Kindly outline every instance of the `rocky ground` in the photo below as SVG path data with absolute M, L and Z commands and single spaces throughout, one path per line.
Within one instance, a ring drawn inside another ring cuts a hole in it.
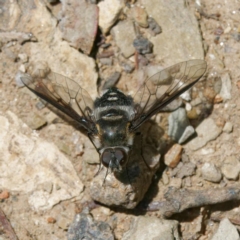
M 122 239 L 126 240 L 143 239 L 199 239 L 230 240 L 239 239 L 240 216 L 239 212 L 240 186 L 239 182 L 240 164 L 239 150 L 240 146 L 240 66 L 240 11 L 238 1 L 182 1 L 142 0 L 134 1 L 108 0 L 100 1 L 68 0 L 56 1 L 38 0 L 16 1 L 0 1 L 0 146 L 1 152 L 0 167 L 0 239 L 18 239 L 22 240 L 39 239 Z M 21 77 L 37 74 L 38 70 L 52 71 L 75 80 L 94 100 L 104 89 L 115 85 L 126 93 L 133 95 L 144 80 L 165 67 L 191 59 L 205 59 L 208 66 L 205 76 L 189 91 L 182 96 L 185 105 L 173 112 L 159 114 L 141 128 L 143 135 L 143 147 L 150 171 L 137 154 L 141 145 L 136 139 L 135 154 L 129 167 L 130 179 L 137 174 L 136 182 L 116 178 L 111 172 L 103 185 L 104 171 L 95 176 L 99 168 L 99 156 L 86 135 L 64 116 L 41 101 L 22 84 Z M 143 174 L 134 172 L 139 167 Z

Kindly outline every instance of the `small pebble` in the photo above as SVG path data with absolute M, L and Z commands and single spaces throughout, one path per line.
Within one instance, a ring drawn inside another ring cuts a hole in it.
M 113 59 L 111 58 L 100 58 L 99 60 L 101 64 L 111 66 L 113 63 Z
M 154 18 L 150 17 L 149 16 L 148 21 L 149 27 L 153 34 L 154 35 L 160 34 L 162 31 L 162 29 L 155 20 Z
M 70 219 L 66 218 L 67 217 L 60 216 L 58 220 L 57 219 L 57 224 L 61 229 L 66 230 L 67 230 L 71 222 Z
M 114 72 L 105 82 L 102 88 L 102 90 L 104 90 L 115 86 L 120 78 L 121 77 L 121 73 L 119 72 Z
M 27 54 L 23 53 L 22 54 L 18 54 L 18 56 L 22 63 L 24 63 L 28 62 L 28 58 Z
M 228 73 L 227 73 L 223 75 L 221 79 L 222 79 L 222 87 L 220 92 L 220 96 L 222 97 L 224 101 L 227 100 L 231 99 L 231 90 L 232 88 L 231 83 L 231 79 Z
M 179 170 L 176 175 L 176 177 L 181 178 L 182 178 L 194 175 L 196 171 L 196 165 L 194 163 L 190 162 L 184 164 L 183 165 Z
M 133 18 L 140 27 L 146 28 L 148 27 L 148 23 L 147 19 L 148 17 L 146 12 L 144 8 L 139 6 L 136 6 L 136 5 L 131 8 L 131 13 Z
M 214 104 L 217 104 L 223 102 L 223 99 L 220 94 L 217 94 L 214 99 Z
M 182 184 L 182 179 L 178 178 L 171 178 L 170 181 L 169 186 L 177 188 L 181 188 Z
M 232 132 L 233 128 L 233 124 L 230 122 L 226 122 L 223 128 L 223 132 L 230 133 Z
M 47 219 L 47 223 L 53 224 L 56 223 L 56 219 L 52 217 L 48 217 Z
M 133 46 L 134 46 L 138 53 L 142 54 L 151 53 L 152 51 L 153 44 L 147 39 L 141 36 L 140 36 L 136 38 L 135 38 L 133 42 Z
M 210 182 L 219 183 L 221 181 L 222 177 L 221 171 L 212 163 L 204 163 L 204 165 L 202 167 L 201 172 L 202 170 L 202 175 L 203 179 L 208 181 Z
M 222 166 L 221 170 L 224 176 L 229 180 L 237 180 L 239 176 L 240 168 L 240 163 L 236 156 L 228 156 L 225 160 Z
M 172 168 L 176 167 L 179 162 L 181 158 L 182 146 L 178 144 L 174 144 L 166 154 L 165 153 L 164 161 L 166 165 Z
M 197 109 L 195 107 L 193 108 L 189 111 L 187 111 L 187 117 L 190 119 L 197 119 L 198 117 Z
M 10 195 L 8 191 L 7 190 L 3 190 L 0 194 L 0 198 L 1 200 L 9 198 Z

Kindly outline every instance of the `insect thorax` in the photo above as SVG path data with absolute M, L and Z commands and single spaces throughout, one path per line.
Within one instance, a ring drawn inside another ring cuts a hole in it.
M 124 146 L 128 145 L 129 139 L 128 129 L 129 123 L 132 118 L 134 113 L 133 102 L 132 98 L 124 94 L 116 88 L 112 88 L 107 90 L 107 92 L 101 97 L 96 99 L 94 103 L 94 113 L 93 113 L 97 123 L 100 137 L 103 147 L 110 146 L 108 147 L 115 146 Z

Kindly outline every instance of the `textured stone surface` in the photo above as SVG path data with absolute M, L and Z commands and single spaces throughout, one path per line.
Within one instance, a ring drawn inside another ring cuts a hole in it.
M 70 161 L 58 150 L 56 146 L 41 139 L 34 135 L 28 136 L 22 133 L 23 128 L 28 128 L 12 113 L 9 111 L 7 117 L 0 115 L 0 125 L 1 129 L 0 134 L 1 167 L 1 175 L 0 188 L 8 189 L 11 191 L 19 191 L 24 192 L 29 195 L 28 201 L 31 207 L 35 209 L 36 211 L 49 209 L 59 202 L 78 196 L 83 189 L 83 185 L 80 181 Z M 52 189 L 50 192 L 48 187 L 44 187 L 49 181 L 52 185 Z
M 202 44 L 201 35 L 198 27 L 198 23 L 194 15 L 189 10 L 186 6 L 184 0 L 178 1 L 170 0 L 172 1 L 156 0 L 149 1 L 147 0 L 141 0 L 140 3 L 145 7 L 147 12 L 149 16 L 153 17 L 158 24 L 162 27 L 162 33 L 148 39 L 154 44 L 154 52 L 159 60 L 165 59 L 164 60 L 168 66 L 169 65 L 186 60 L 191 59 L 203 59 L 204 55 Z M 174 49 L 174 51 L 169 51 L 169 49 Z

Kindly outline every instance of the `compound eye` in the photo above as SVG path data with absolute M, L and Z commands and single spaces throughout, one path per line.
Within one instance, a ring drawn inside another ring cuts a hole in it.
M 127 161 L 127 156 L 125 151 L 121 149 L 115 149 L 115 156 L 118 162 L 121 166 L 125 165 Z
M 106 150 L 102 153 L 101 157 L 101 161 L 104 166 L 108 168 L 109 166 L 109 164 L 112 158 L 112 154 L 109 150 Z

